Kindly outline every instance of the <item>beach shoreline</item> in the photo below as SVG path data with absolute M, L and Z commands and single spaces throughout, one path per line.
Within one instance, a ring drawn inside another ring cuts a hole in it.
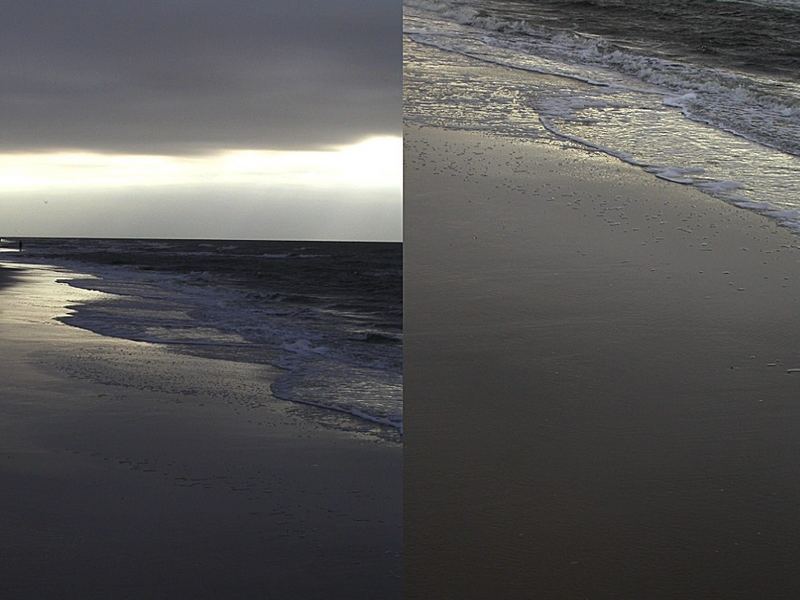
M 554 597 L 567 598 L 792 597 L 800 588 L 793 562 L 800 485 L 796 482 L 798 374 L 796 299 L 800 293 L 800 243 L 797 237 L 768 218 L 730 205 L 688 187 L 663 181 L 607 156 L 556 143 L 407 125 L 405 129 L 406 317 L 406 505 L 407 592 L 409 598 Z
M 305 412 L 330 426 L 399 440 L 402 417 L 401 250 L 398 244 L 251 241 L 63 239 L 26 239 L 26 253 L 7 252 L 7 260 L 65 267 L 64 284 L 90 293 L 88 300 L 72 303 L 70 314 L 59 318 L 69 325 L 106 336 L 155 344 L 178 353 L 263 365 L 268 369 L 279 368 L 269 391 L 281 400 L 309 407 Z
M 55 282 L 66 274 L 41 265 L 6 265 L 2 271 L 18 271 L 16 284 L 0 291 L 3 390 L 0 462 L 2 525 L 0 596 L 22 598 L 76 597 L 93 598 L 331 597 L 400 598 L 401 516 L 400 512 L 402 453 L 400 444 L 325 427 L 271 396 L 268 389 L 275 376 L 264 366 L 173 353 L 152 344 L 102 336 L 55 321 L 92 292 Z

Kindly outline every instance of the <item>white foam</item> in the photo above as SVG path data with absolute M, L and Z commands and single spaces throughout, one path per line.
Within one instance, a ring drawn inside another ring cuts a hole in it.
M 548 131 L 557 137 L 574 142 L 581 145 L 604 153 L 615 157 L 631 165 L 642 167 L 650 167 L 647 163 L 639 161 L 629 154 L 591 141 L 584 138 L 559 131 L 548 118 L 540 115 L 540 122 Z
M 681 108 L 685 106 L 690 101 L 696 100 L 697 96 L 696 92 L 688 92 L 678 96 L 665 96 L 663 100 L 664 105 L 673 107 L 677 107 Z
M 490 64 L 568 79 L 572 84 L 543 77 L 525 80 L 495 75 L 467 74 L 468 62 L 441 59 L 434 53 L 419 55 L 443 61 L 444 69 L 415 69 L 411 74 L 443 89 L 435 99 L 420 98 L 420 108 L 406 112 L 428 124 L 491 131 L 499 134 L 536 139 L 550 135 L 612 156 L 639 167 L 664 180 L 697 187 L 700 191 L 741 207 L 755 210 L 794 230 L 800 229 L 800 217 L 797 213 L 800 161 L 789 152 L 800 149 L 800 86 L 771 82 L 744 74 L 643 55 L 598 37 L 557 31 L 513 16 L 507 18 L 493 10 L 491 4 L 470 4 L 474 10 L 465 10 L 455 2 L 408 0 L 405 22 L 414 28 L 409 37 L 419 43 Z M 455 64 L 466 65 L 461 77 L 471 76 L 469 91 L 462 104 L 471 108 L 467 119 L 459 97 L 437 81 L 440 72 L 448 77 Z M 479 105 L 488 93 L 495 99 L 490 107 Z M 436 109 L 442 112 L 437 118 L 429 118 Z
M 696 183 L 697 179 L 692 176 L 702 174 L 706 171 L 702 168 L 681 167 L 647 166 L 645 170 L 653 174 L 658 178 L 681 184 L 691 184 Z
M 273 365 L 285 370 L 278 380 L 277 395 L 290 401 L 311 404 L 395 428 L 402 422 L 401 367 L 402 355 L 400 345 L 368 344 L 351 339 L 351 330 L 338 322 L 335 314 L 280 302 L 271 310 L 273 295 L 266 290 L 252 294 L 237 288 L 228 288 L 207 273 L 181 274 L 157 271 L 141 271 L 129 266 L 110 266 L 72 260 L 60 261 L 64 275 L 61 283 L 92 292 L 91 301 L 74 304 L 61 320 L 70 325 L 108 336 L 155 344 L 208 357 Z M 53 263 L 52 259 L 38 259 L 31 253 L 26 256 L 13 255 L 17 262 Z M 215 285 L 196 285 L 205 278 Z M 321 388 L 317 389 L 323 373 L 327 378 Z
M 411 35 L 414 40 L 495 64 L 574 79 L 597 85 L 614 86 L 662 95 L 665 106 L 681 108 L 687 118 L 712 125 L 769 147 L 800 155 L 800 89 L 742 73 L 645 55 L 596 36 L 550 29 L 542 25 L 493 13 L 489 10 L 466 9 L 460 5 L 437 1 L 409 0 L 407 6 L 432 16 L 453 20 L 466 28 L 459 37 L 447 27 L 428 27 L 424 34 Z M 484 49 L 473 46 L 474 41 L 480 41 Z
M 735 190 L 742 189 L 744 185 L 740 182 L 731 180 L 718 180 L 718 181 L 698 183 L 698 186 L 713 193 L 728 192 Z
M 328 348 L 324 346 L 315 346 L 310 340 L 304 339 L 298 339 L 294 341 L 282 344 L 283 349 L 294 354 L 306 355 L 317 354 L 323 354 L 327 352 Z

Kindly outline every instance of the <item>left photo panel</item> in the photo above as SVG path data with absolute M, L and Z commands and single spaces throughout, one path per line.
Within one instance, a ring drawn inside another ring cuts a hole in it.
M 18 600 L 140 598 L 402 599 L 403 331 L 401 4 L 394 0 L 299 3 L 286 0 L 143 0 L 138 2 L 10 0 L 0 23 L 0 396 L 0 597 Z

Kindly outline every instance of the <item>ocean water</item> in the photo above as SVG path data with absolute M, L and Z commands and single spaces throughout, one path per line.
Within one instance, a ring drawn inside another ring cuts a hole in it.
M 394 435 L 402 429 L 402 245 L 393 243 L 76 239 L 24 239 L 24 252 L 15 256 L 19 262 L 54 264 L 83 275 L 65 277 L 64 282 L 74 287 L 104 292 L 97 300 L 70 306 L 71 315 L 61 318 L 65 323 L 104 335 L 158 344 L 177 352 L 279 367 L 281 374 L 272 386 L 273 394 L 283 400 L 320 407 L 379 425 Z M 15 253 L 5 253 L 4 260 L 14 259 Z
M 766 214 L 793 230 L 800 231 L 800 0 L 667 0 L 656 2 L 625 0 L 406 0 L 404 13 L 405 53 L 405 118 L 408 123 L 481 131 L 526 139 L 556 141 L 611 155 L 664 179 L 688 185 L 733 204 Z

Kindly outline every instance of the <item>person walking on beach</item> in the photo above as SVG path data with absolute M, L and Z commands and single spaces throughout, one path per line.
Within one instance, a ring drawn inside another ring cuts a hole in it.
M 22 252 L 22 241 L 18 241 L 18 251 L 21 252 Z

